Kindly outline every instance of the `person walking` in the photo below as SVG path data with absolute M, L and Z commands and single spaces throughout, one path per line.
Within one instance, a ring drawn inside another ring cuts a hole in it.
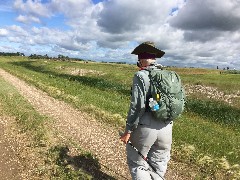
M 165 174 L 167 169 L 167 165 L 170 159 L 170 153 L 172 141 L 172 129 L 173 123 L 171 120 L 165 121 L 159 121 L 153 117 L 149 108 L 149 101 L 147 97 L 150 97 L 151 94 L 150 87 L 149 70 L 161 67 L 161 65 L 156 64 L 156 58 L 160 58 L 166 53 L 161 50 L 155 47 L 154 43 L 148 41 L 141 44 L 134 49 L 132 53 L 138 56 L 138 60 L 137 64 L 140 70 L 134 74 L 131 93 L 131 101 L 126 123 L 125 133 L 121 135 L 120 140 L 127 144 L 126 149 L 127 157 L 127 161 L 132 178 L 132 179 L 141 180 L 162 179 Z M 155 172 L 150 168 L 148 163 L 127 143 L 131 140 L 131 143 L 143 156 L 148 158 L 149 163 L 155 168 L 156 172 Z

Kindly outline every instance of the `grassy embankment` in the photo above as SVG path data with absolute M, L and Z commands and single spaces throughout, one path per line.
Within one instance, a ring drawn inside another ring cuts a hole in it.
M 30 61 L 24 58 L 13 58 L 1 58 L 0 62 L 2 67 L 13 74 L 23 79 L 45 91 L 52 96 L 63 100 L 82 110 L 92 114 L 96 116 L 96 118 L 119 128 L 123 127 L 127 111 L 128 111 L 131 81 L 134 73 L 137 69 L 136 66 L 98 63 L 68 62 L 34 61 Z M 239 131 L 240 123 L 240 119 L 239 98 L 234 100 L 234 106 L 224 102 L 210 99 L 200 94 L 194 94 L 188 97 L 185 114 L 175 122 L 174 129 L 173 158 L 174 160 L 195 165 L 200 171 L 198 175 L 199 178 L 210 177 L 218 177 L 220 174 L 229 179 L 239 176 L 239 165 L 236 164 L 240 162 L 240 135 Z M 235 74 L 221 74 L 216 70 L 192 69 L 182 68 L 184 69 L 175 69 L 181 76 L 184 84 L 197 84 L 215 87 L 227 94 L 236 93 L 240 88 L 240 76 Z

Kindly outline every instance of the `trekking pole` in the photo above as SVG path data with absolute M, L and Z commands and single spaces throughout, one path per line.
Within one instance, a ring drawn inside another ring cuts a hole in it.
M 152 166 L 153 165 L 149 162 L 148 158 L 143 155 L 131 142 L 131 141 L 126 142 L 140 155 L 143 160 L 145 160 L 154 172 L 159 175 L 159 177 L 163 180 L 165 180 L 164 177 L 163 177 L 157 172 L 156 168 Z M 119 134 L 121 135 L 124 134 L 120 132 Z

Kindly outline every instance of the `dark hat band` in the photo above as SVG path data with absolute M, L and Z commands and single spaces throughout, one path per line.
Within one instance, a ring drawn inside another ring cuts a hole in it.
M 144 52 L 139 54 L 138 55 L 138 59 L 155 59 L 156 57 L 156 55 L 154 54 L 152 54 Z

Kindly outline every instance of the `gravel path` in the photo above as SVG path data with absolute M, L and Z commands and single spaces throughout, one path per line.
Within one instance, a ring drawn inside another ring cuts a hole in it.
M 28 100 L 36 110 L 42 114 L 54 119 L 53 129 L 54 128 L 63 136 L 67 138 L 71 138 L 78 143 L 80 147 L 91 152 L 96 155 L 102 165 L 101 169 L 104 173 L 115 176 L 118 179 L 124 179 L 123 176 L 130 180 L 130 175 L 126 164 L 125 147 L 119 140 L 118 130 L 113 128 L 108 128 L 97 121 L 86 113 L 82 112 L 63 102 L 55 99 L 49 96 L 44 92 L 40 90 L 35 87 L 30 85 L 10 74 L 0 68 L 0 75 L 7 81 L 16 87 L 20 94 Z M 178 171 L 173 169 L 168 169 L 167 175 L 166 179 L 188 179 L 183 175 L 178 173 Z M 108 168 L 104 168 L 105 165 Z

